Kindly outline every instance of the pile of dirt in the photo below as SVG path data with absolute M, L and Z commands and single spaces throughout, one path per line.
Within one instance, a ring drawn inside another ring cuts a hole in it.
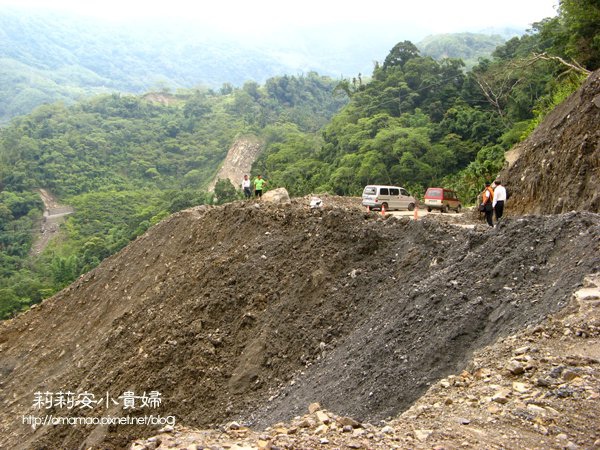
M 576 292 L 567 308 L 538 325 L 530 327 L 477 352 L 467 368 L 459 374 L 446 377 L 435 384 L 408 410 L 393 420 L 373 425 L 323 410 L 318 403 L 309 404 L 306 414 L 286 423 L 277 423 L 262 431 L 252 430 L 235 421 L 215 430 L 195 430 L 184 427 L 165 427 L 159 435 L 132 443 L 131 450 L 141 450 L 178 448 L 189 450 L 203 449 L 264 450 L 276 448 L 371 449 L 437 449 L 470 448 L 503 449 L 509 448 L 558 449 L 600 448 L 600 430 L 595 425 L 600 412 L 600 274 L 585 279 L 584 288 Z
M 510 152 L 520 156 L 498 176 L 512 193 L 507 214 L 557 214 L 577 210 L 600 212 L 600 192 L 597 188 L 600 184 L 600 69 L 591 74 L 582 87 L 551 112 L 528 138 Z
M 86 426 L 41 426 L 34 430 L 22 416 L 139 416 L 149 413 L 142 408 L 131 411 L 115 401 L 100 402 L 92 409 L 69 410 L 52 402 L 40 411 L 34 403 L 34 393 L 86 392 L 115 399 L 127 392 L 160 392 L 163 402 L 153 413 L 176 416 L 179 424 L 207 428 L 233 419 L 260 428 L 305 412 L 306 405 L 317 400 L 330 411 L 362 421 L 389 418 L 410 407 L 435 381 L 465 368 L 474 351 L 562 309 L 586 274 L 599 272 L 600 217 L 587 213 L 508 219 L 492 230 L 467 229 L 430 220 L 384 218 L 353 208 L 337 207 L 329 200 L 324 208 L 313 210 L 298 202 L 283 206 L 239 202 L 219 207 L 199 207 L 173 215 L 57 295 L 32 310 L 0 325 L 0 403 L 0 433 L 5 447 L 46 448 L 121 448 L 131 440 L 156 433 L 156 427 L 136 425 Z

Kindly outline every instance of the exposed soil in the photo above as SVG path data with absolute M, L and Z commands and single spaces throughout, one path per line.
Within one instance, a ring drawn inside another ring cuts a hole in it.
M 253 163 L 262 150 L 263 146 L 262 142 L 257 137 L 251 136 L 247 136 L 237 140 L 229 150 L 217 174 L 209 186 L 209 191 L 213 191 L 216 183 L 220 179 L 229 179 L 237 189 L 241 189 L 241 183 L 244 175 L 249 174 Z
M 32 246 L 30 253 L 33 255 L 39 255 L 46 247 L 52 238 L 56 236 L 60 229 L 60 225 L 63 223 L 66 216 L 74 212 L 73 208 L 69 206 L 59 204 L 56 198 L 45 189 L 39 189 L 40 196 L 44 204 L 44 211 L 42 220 L 40 226 L 40 232 Z
M 509 167 L 500 174 L 502 181 L 511 191 L 509 214 L 557 214 L 575 210 L 600 211 L 600 124 L 600 69 L 591 74 L 581 88 L 551 112 L 529 137 L 510 152 Z
M 78 447 L 121 448 L 133 439 L 156 432 L 156 428 L 136 426 L 102 427 L 40 427 L 35 432 L 19 418 L 24 414 L 40 414 L 33 406 L 34 392 L 82 391 L 117 396 L 127 391 L 159 391 L 164 399 L 158 414 L 175 415 L 181 424 L 206 428 L 235 418 L 258 428 L 304 413 L 307 404 L 318 400 L 326 409 L 364 421 L 377 421 L 404 411 L 440 378 L 465 369 L 475 350 L 528 325 L 535 324 L 566 305 L 574 289 L 582 285 L 584 275 L 598 272 L 599 215 L 587 213 L 509 219 L 495 229 L 478 228 L 471 230 L 431 220 L 388 219 L 353 208 L 335 207 L 329 198 L 329 207 L 311 210 L 304 201 L 282 206 L 239 202 L 216 208 L 201 207 L 175 214 L 60 293 L 29 312 L 2 324 L 0 330 L 1 368 L 2 372 L 0 430 L 6 448 Z M 106 412 L 101 405 L 87 415 L 125 415 L 129 412 L 112 405 Z M 56 416 L 74 414 L 54 406 L 46 411 Z

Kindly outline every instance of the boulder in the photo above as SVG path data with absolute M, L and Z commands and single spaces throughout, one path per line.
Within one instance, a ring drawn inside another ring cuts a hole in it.
M 271 190 L 267 192 L 262 195 L 261 200 L 263 202 L 277 204 L 290 204 L 291 202 L 290 197 L 288 191 L 284 188 L 276 188 L 278 189 Z

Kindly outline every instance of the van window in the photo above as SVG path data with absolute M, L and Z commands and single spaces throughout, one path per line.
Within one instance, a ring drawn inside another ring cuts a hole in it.
M 376 194 L 376 188 L 373 186 L 366 186 L 363 193 L 368 195 L 372 195 Z
M 397 188 L 390 188 L 389 191 L 391 196 L 399 196 L 400 194 L 400 190 Z
M 410 196 L 410 194 L 406 190 L 402 188 L 403 189 L 400 189 L 402 195 L 405 196 Z
M 433 189 L 431 188 L 427 190 L 426 195 L 427 197 L 434 198 L 443 198 L 443 190 L 441 189 Z
M 380 188 L 380 194 L 378 194 L 382 196 L 387 195 L 385 196 L 389 195 L 389 191 L 388 188 L 382 188 L 384 187 Z

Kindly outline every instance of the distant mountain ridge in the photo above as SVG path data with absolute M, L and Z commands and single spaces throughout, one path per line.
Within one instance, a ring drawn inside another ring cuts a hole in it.
M 407 39 L 418 41 L 426 31 L 404 27 L 400 29 L 375 25 L 339 25 L 317 26 L 303 30 L 271 32 L 246 40 L 207 28 L 200 28 L 189 23 L 182 25 L 167 21 L 124 24 L 96 21 L 92 19 L 45 11 L 33 12 L 16 8 L 4 8 L 0 13 L 0 124 L 7 122 L 10 118 L 28 113 L 41 104 L 62 101 L 69 103 L 87 96 L 113 92 L 142 93 L 151 90 L 189 89 L 201 86 L 217 89 L 226 84 L 240 86 L 247 81 L 262 83 L 271 77 L 287 74 L 293 75 L 315 71 L 322 75 L 334 77 L 350 77 L 372 73 L 375 61 L 381 61 L 397 42 Z M 431 39 L 423 49 L 424 54 L 433 53 Z M 469 52 L 455 42 L 451 48 Z M 474 42 L 485 39 L 477 36 Z

